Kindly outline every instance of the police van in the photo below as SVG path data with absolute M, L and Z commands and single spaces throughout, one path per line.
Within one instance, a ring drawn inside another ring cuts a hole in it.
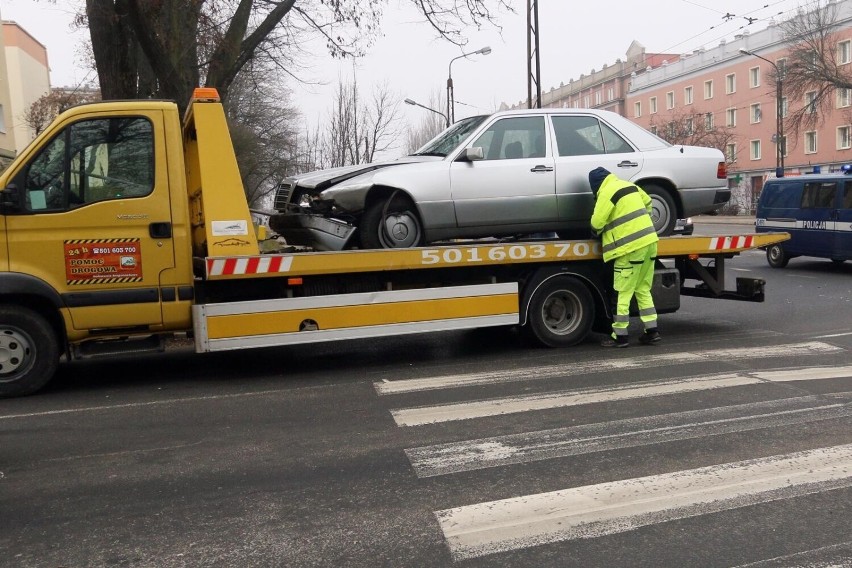
M 787 241 L 769 246 L 766 251 L 768 265 L 775 268 L 784 268 L 790 259 L 799 256 L 827 258 L 838 264 L 852 258 L 852 167 L 844 165 L 842 173 L 828 174 L 809 174 L 768 180 L 765 184 L 758 203 L 756 215 L 756 231 L 760 233 L 783 231 L 790 233 L 791 238 Z

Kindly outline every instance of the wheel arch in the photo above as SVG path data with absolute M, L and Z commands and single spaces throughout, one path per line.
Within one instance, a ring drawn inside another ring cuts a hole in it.
M 65 306 L 60 295 L 54 288 L 44 281 L 33 276 L 17 273 L 2 273 L 0 277 L 0 304 L 12 304 L 29 308 L 43 316 L 48 322 L 56 335 L 61 351 L 65 351 L 67 347 L 67 338 L 64 321 L 59 310 Z
M 422 221 L 423 217 L 418 203 L 408 191 L 402 188 L 382 184 L 378 184 L 371 187 L 367 192 L 364 203 L 364 211 L 366 211 L 369 206 L 379 200 L 390 197 L 392 195 L 397 192 L 409 199 L 414 206 L 418 215 Z
M 574 277 L 588 289 L 594 301 L 596 318 L 592 328 L 598 330 L 602 321 L 609 326 L 611 311 L 611 307 L 607 297 L 607 289 L 602 277 L 602 265 L 598 264 L 593 265 L 584 263 L 575 263 L 579 266 L 572 266 L 542 267 L 534 271 L 525 281 L 522 288 L 519 309 L 519 325 L 524 325 L 528 323 L 530 305 L 535 292 L 545 284 L 555 278 L 563 276 Z
M 672 181 L 666 178 L 660 177 L 649 177 L 633 181 L 644 190 L 646 185 L 654 185 L 666 191 L 672 199 L 676 208 L 676 218 L 683 218 L 683 205 L 680 194 Z

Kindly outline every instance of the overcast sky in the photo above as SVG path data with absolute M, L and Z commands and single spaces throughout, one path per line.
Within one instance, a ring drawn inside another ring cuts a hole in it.
M 580 2 L 565 0 L 539 0 L 541 77 L 543 91 L 622 58 L 633 39 L 644 45 L 648 52 L 686 53 L 701 47 L 710 48 L 748 28 L 752 32 L 765 28 L 770 20 L 788 18 L 802 2 L 791 0 L 659 0 L 650 3 L 633 0 L 600 0 Z M 449 61 L 464 52 L 438 39 L 410 6 L 412 0 L 388 0 L 383 35 L 356 65 L 359 84 L 367 92 L 373 84 L 386 83 L 398 96 L 404 118 L 413 125 L 428 111 L 402 104 L 404 97 L 428 105 L 430 97 L 445 93 Z M 456 60 L 452 65 L 456 104 L 456 118 L 495 110 L 501 102 L 516 103 L 527 97 L 526 0 L 512 0 L 517 13 L 500 13 L 501 32 L 492 28 L 468 31 L 469 52 L 490 45 L 492 54 Z M 88 34 L 71 30 L 72 2 L 60 0 L 54 4 L 32 0 L 0 0 L 0 12 L 4 20 L 14 20 L 48 48 L 52 86 L 75 85 L 95 78 L 81 65 L 81 44 Z M 316 55 L 311 68 L 303 74 L 304 78 L 327 83 L 327 87 L 290 82 L 297 107 L 311 124 L 324 121 L 332 104 L 333 89 L 339 75 L 352 76 L 352 61 L 341 63 L 331 59 L 321 44 L 313 48 Z

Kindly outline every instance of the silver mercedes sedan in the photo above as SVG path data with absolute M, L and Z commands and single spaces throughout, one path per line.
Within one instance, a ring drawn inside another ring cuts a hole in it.
M 599 165 L 641 187 L 652 197 L 654 222 L 660 235 L 672 234 L 677 220 L 718 209 L 730 199 L 724 156 L 718 149 L 689 146 L 673 146 L 618 114 L 591 109 L 535 109 L 504 111 L 487 116 L 475 116 L 458 121 L 412 155 L 395 160 L 318 171 L 283 180 L 276 193 L 275 210 L 269 225 L 290 244 L 308 246 L 318 250 L 342 250 L 348 248 L 406 248 L 449 239 L 516 236 L 554 232 L 561 238 L 587 238 L 594 204 L 587 173 Z

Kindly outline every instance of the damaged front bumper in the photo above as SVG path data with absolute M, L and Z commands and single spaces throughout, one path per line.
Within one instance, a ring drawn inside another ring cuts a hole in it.
M 308 247 L 320 251 L 337 251 L 345 249 L 356 230 L 355 226 L 340 220 L 307 213 L 288 213 L 271 216 L 269 223 L 272 229 L 286 240 L 287 244 L 291 245 Z

